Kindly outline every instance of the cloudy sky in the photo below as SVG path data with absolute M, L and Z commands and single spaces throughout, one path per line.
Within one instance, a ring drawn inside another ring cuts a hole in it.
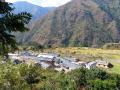
M 8 2 L 12 2 L 21 1 L 25 1 L 30 2 L 37 5 L 45 7 L 52 6 L 59 6 L 64 4 L 72 0 L 5 0 Z

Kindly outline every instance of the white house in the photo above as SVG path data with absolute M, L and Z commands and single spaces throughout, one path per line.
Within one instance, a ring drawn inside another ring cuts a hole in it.
M 55 54 L 43 53 L 40 54 L 36 57 L 46 58 L 53 59 L 57 57 L 57 55 Z
M 8 53 L 9 57 L 12 59 L 19 59 L 19 54 Z
M 40 63 L 43 68 L 45 69 L 49 67 L 51 65 L 44 62 L 42 62 Z
M 85 64 L 85 65 L 87 69 L 95 68 L 97 63 L 98 62 L 93 61 L 91 62 Z

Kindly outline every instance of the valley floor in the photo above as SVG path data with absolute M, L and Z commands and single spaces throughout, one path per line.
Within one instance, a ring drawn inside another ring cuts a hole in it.
M 120 50 L 113 50 L 103 49 L 93 48 L 79 47 L 70 47 L 66 48 L 57 48 L 45 49 L 44 52 L 48 52 L 51 51 L 49 52 L 59 53 L 63 56 L 66 56 L 78 58 L 80 61 L 89 61 L 100 60 L 98 59 L 104 60 L 110 62 L 114 65 L 114 67 L 110 69 L 107 69 L 108 72 L 115 73 L 119 73 L 120 75 Z

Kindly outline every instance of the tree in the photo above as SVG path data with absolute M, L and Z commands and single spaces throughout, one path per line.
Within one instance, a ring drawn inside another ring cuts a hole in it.
M 12 11 L 15 9 L 11 6 L 12 4 L 11 3 L 3 2 L 0 0 L 0 47 L 1 49 L 0 54 L 4 55 L 8 55 L 6 54 L 11 50 L 9 49 L 13 49 L 17 47 L 17 42 L 16 44 L 15 36 L 11 33 L 16 32 L 23 32 L 28 31 L 28 28 L 26 26 L 29 22 L 31 18 L 31 14 L 26 12 L 21 12 L 23 13 L 14 14 Z
M 30 48 L 33 50 L 41 50 L 42 53 L 44 50 L 44 46 L 39 44 L 39 43 L 34 42 L 30 42 L 28 46 L 27 44 L 28 47 L 29 45 L 33 47 Z
M 25 78 L 24 79 L 30 87 L 31 90 L 35 89 L 34 88 L 34 84 L 40 83 L 38 82 L 41 80 L 42 76 L 39 72 L 40 68 L 40 67 L 29 65 L 31 66 L 25 65 L 24 65 L 20 67 L 20 73 L 21 77 Z

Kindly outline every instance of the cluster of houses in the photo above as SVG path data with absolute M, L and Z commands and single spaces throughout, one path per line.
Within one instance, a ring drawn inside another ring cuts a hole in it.
M 9 55 L 11 59 L 13 62 L 13 63 L 17 64 L 24 63 L 31 64 L 31 63 L 36 65 L 40 65 L 41 67 L 47 69 L 45 68 L 50 68 L 54 69 L 58 71 L 63 71 L 68 72 L 75 69 L 83 67 L 89 69 L 97 67 L 107 68 L 111 68 L 112 66 L 112 64 L 108 62 L 99 60 L 88 62 L 80 61 L 77 59 L 76 58 L 62 57 L 58 54 L 50 53 L 45 53 L 35 54 L 31 52 L 25 51 L 24 52 L 20 52 L 18 55 L 18 53 L 12 54 L 14 53 L 9 53 Z

